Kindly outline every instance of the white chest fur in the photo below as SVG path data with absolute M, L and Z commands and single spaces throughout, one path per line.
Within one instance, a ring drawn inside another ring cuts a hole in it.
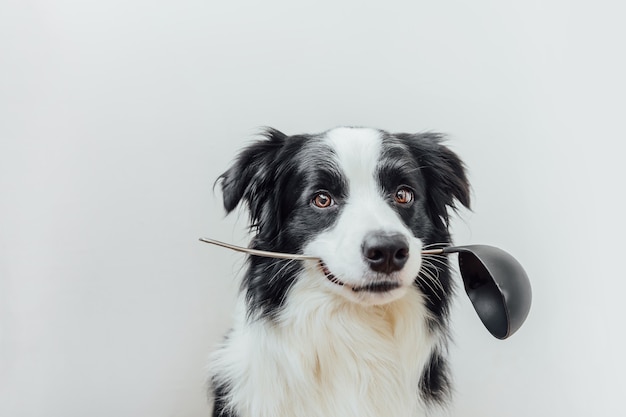
M 424 416 L 423 404 L 419 396 L 419 380 L 425 365 L 437 341 L 427 328 L 426 320 L 427 312 L 420 293 L 412 287 L 403 298 L 386 305 L 368 307 L 348 302 L 340 296 L 327 292 L 311 280 L 297 280 L 291 291 L 285 308 L 277 322 L 246 320 L 244 302 L 240 301 L 233 330 L 221 348 L 213 355 L 210 367 L 212 376 L 229 385 L 230 393 L 229 402 L 239 417 L 347 417 Z

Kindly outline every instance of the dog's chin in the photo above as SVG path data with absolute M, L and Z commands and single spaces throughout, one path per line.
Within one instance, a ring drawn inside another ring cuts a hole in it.
M 399 278 L 396 274 L 389 276 L 385 279 L 373 281 L 361 284 L 354 284 L 343 281 L 336 277 L 324 263 L 320 261 L 319 268 L 322 273 L 330 284 L 332 289 L 345 297 L 350 301 L 365 305 L 376 305 L 387 304 L 400 298 L 406 294 L 407 286 Z

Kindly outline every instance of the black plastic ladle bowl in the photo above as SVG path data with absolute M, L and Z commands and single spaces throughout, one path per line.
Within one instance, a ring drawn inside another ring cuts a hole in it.
M 489 245 L 469 245 L 424 251 L 423 254 L 441 254 L 458 253 L 459 268 L 464 284 L 465 289 L 480 319 L 491 334 L 498 339 L 506 339 L 516 332 L 522 325 L 527 317 L 532 303 L 532 294 L 530 282 L 524 269 L 516 259 L 504 250 Z
M 532 293 L 529 280 L 522 266 L 513 256 L 501 249 L 486 245 L 466 245 L 421 251 L 423 255 L 442 255 L 454 253 L 458 253 L 459 267 L 466 291 L 480 319 L 491 334 L 499 339 L 506 339 L 516 332 L 522 325 L 527 317 L 532 303 Z M 207 238 L 200 238 L 201 241 L 257 256 L 261 256 L 288 259 L 319 259 L 306 255 L 270 252 L 242 247 Z

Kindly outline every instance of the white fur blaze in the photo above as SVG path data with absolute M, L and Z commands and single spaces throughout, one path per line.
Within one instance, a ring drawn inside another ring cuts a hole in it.
M 351 300 L 365 304 L 383 304 L 402 297 L 411 286 L 421 267 L 421 254 L 422 242 L 413 236 L 410 230 L 403 224 L 398 215 L 388 204 L 377 181 L 377 173 L 382 143 L 380 132 L 371 129 L 353 128 L 338 128 L 328 132 L 326 139 L 333 150 L 339 166 L 348 182 L 348 198 L 343 204 L 341 216 L 334 227 L 320 234 L 305 247 L 305 254 L 320 257 L 333 275 L 349 286 L 342 288 L 329 283 L 336 290 Z M 357 287 L 367 283 L 372 274 L 362 255 L 362 246 L 366 235 L 373 232 L 380 232 L 398 234 L 404 236 L 409 244 L 409 258 L 407 264 L 396 275 L 402 284 L 399 288 L 383 293 L 352 292 L 349 287 Z

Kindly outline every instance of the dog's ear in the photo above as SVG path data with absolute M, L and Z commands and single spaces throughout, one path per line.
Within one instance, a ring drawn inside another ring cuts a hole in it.
M 447 207 L 457 210 L 456 201 L 470 209 L 470 186 L 468 181 L 464 164 L 457 155 L 443 144 L 443 135 L 435 133 L 424 133 L 413 135 L 399 135 L 405 140 L 418 162 L 421 174 L 425 177 L 428 191 L 427 202 L 428 208 L 434 221 L 439 222 L 444 222 L 446 227 L 449 223 L 449 216 Z
M 263 133 L 264 138 L 246 147 L 238 156 L 231 167 L 218 178 L 222 189 L 224 208 L 228 214 L 243 200 L 247 203 L 252 223 L 258 222 L 264 204 L 270 196 L 268 191 L 272 189 L 274 185 L 276 164 L 277 156 L 283 146 L 287 136 L 279 131 L 268 127 Z

